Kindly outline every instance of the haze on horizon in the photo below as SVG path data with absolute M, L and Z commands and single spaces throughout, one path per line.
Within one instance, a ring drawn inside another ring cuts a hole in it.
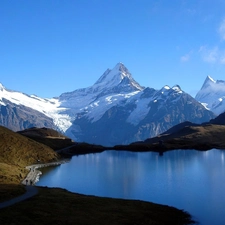
M 58 96 L 62 93 L 93 85 L 108 68 L 112 69 L 118 62 L 122 62 L 128 69 L 136 81 L 143 86 L 159 89 L 166 85 L 173 86 L 177 84 L 186 92 L 194 96 L 201 87 L 205 79 L 209 75 L 215 80 L 224 80 L 225 64 L 225 2 L 220 0 L 216 1 L 209 0 L 189 1 L 169 1 L 165 0 L 149 1 L 126 0 L 122 1 L 116 0 L 110 1 L 98 0 L 94 1 L 88 0 L 77 1 L 69 0 L 65 1 L 45 0 L 34 1 L 20 0 L 1 0 L 0 5 L 0 26 L 1 32 L 0 41 L 1 45 L 0 52 L 0 82 L 7 88 L 23 92 L 27 94 L 35 94 L 41 97 L 50 97 Z

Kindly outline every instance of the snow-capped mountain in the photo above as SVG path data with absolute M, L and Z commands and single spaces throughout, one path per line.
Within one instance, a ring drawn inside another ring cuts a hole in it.
M 160 90 L 156 90 L 152 88 L 145 88 L 141 86 L 134 80 L 126 67 L 122 63 L 118 63 L 112 70 L 107 70 L 98 80 L 93 86 L 62 94 L 59 98 L 62 106 L 67 108 L 67 112 L 72 118 L 72 126 L 66 131 L 66 135 L 70 136 L 74 140 L 106 145 L 125 144 L 135 141 L 143 140 L 156 135 L 167 130 L 172 126 L 181 122 L 188 121 L 199 123 L 207 121 L 214 117 L 213 113 L 205 109 L 202 105 L 189 95 L 181 90 L 181 88 L 177 85 L 173 87 L 165 86 Z
M 95 101 L 99 104 L 94 104 L 90 107 L 83 109 L 74 121 L 72 126 L 67 131 L 68 136 L 77 138 L 77 140 L 82 140 L 86 142 L 106 145 L 125 144 L 137 141 L 145 140 L 146 138 L 156 136 L 156 135 L 165 131 L 175 125 L 185 121 L 190 121 L 195 123 L 199 123 L 208 121 L 214 117 L 213 113 L 205 109 L 202 105 L 189 95 L 181 90 L 179 86 L 175 86 L 171 88 L 169 86 L 165 86 L 160 90 L 156 90 L 152 88 L 146 88 L 141 91 L 134 92 L 129 95 L 120 96 L 120 99 L 113 101 L 113 99 L 116 99 L 118 94 L 113 96 L 102 97 Z
M 148 87 L 143 87 L 136 82 L 129 71 L 122 63 L 118 63 L 112 70 L 108 69 L 103 74 L 92 86 L 61 94 L 58 98 L 48 99 L 43 99 L 33 95 L 29 96 L 25 94 L 8 90 L 0 85 L 0 102 L 1 106 L 0 117 L 0 124 L 8 127 L 14 130 L 21 130 L 32 126 L 56 128 L 74 140 L 80 142 L 84 141 L 90 143 L 108 145 L 124 144 L 147 139 L 165 131 L 171 127 L 181 122 L 188 121 L 195 123 L 202 123 L 214 118 L 214 114 L 208 110 L 201 104 L 185 92 L 177 85 L 173 87 L 165 86 L 160 90 L 156 90 Z M 17 116 L 13 110 L 20 110 L 20 114 Z M 11 121 L 10 126 L 6 121 Z M 16 119 L 17 122 L 12 122 Z M 13 129 L 14 123 L 16 125 Z
M 0 85 L 0 124 L 9 128 L 16 131 L 28 128 L 33 126 L 40 127 L 46 127 L 57 128 L 63 132 L 67 130 L 71 125 L 70 119 L 68 115 L 60 113 L 66 110 L 60 106 L 59 100 L 55 99 L 46 99 L 40 98 L 34 95 L 27 95 L 23 93 L 6 89 L 1 83 Z
M 221 80 L 214 80 L 209 76 L 208 75 L 201 89 L 197 94 L 195 98 L 196 100 L 200 102 L 208 109 L 212 111 L 217 115 L 221 114 L 221 113 L 225 112 L 225 81 Z

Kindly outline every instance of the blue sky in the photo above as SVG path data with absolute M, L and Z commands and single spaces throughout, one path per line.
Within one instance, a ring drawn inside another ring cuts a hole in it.
M 144 86 L 159 89 L 165 85 L 173 86 L 179 84 L 184 91 L 194 96 L 201 87 L 207 75 L 216 80 L 225 80 L 225 1 L 220 0 L 134 0 L 7 0 L 0 0 L 0 81 L 6 88 L 49 98 L 57 96 L 64 92 L 90 86 L 104 73 L 107 68 L 112 68 L 119 62 L 123 62 L 131 73 L 134 79 Z

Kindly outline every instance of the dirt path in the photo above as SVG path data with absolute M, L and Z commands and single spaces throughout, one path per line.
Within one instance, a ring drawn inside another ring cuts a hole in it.
M 51 166 L 55 166 L 60 165 L 67 162 L 69 160 L 62 160 L 62 161 L 47 163 L 41 164 L 43 163 L 35 164 L 31 165 L 26 167 L 29 171 L 28 175 L 26 177 L 22 182 L 23 185 L 33 185 L 38 181 L 41 174 L 42 174 L 41 171 L 38 170 L 38 168 L 48 167 Z
M 34 186 L 26 186 L 26 193 L 22 195 L 7 201 L 0 203 L 0 209 L 10 206 L 14 204 L 22 201 L 32 197 L 38 193 L 38 188 Z

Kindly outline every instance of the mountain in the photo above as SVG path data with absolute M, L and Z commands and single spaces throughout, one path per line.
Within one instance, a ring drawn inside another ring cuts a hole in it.
M 118 63 L 112 70 L 108 69 L 102 75 L 93 86 L 86 88 L 79 89 L 71 92 L 64 93 L 58 97 L 62 107 L 66 107 L 74 109 L 81 109 L 85 107 L 91 108 L 95 107 L 96 101 L 102 97 L 109 96 L 105 101 L 107 104 L 109 101 L 110 105 L 113 101 L 119 100 L 119 98 L 123 98 L 126 94 L 135 93 L 140 91 L 144 89 L 144 87 L 140 86 L 132 77 L 128 70 L 122 63 Z M 115 98 L 111 100 L 110 97 L 116 95 L 116 100 Z
M 225 112 L 223 113 L 222 113 L 214 119 L 210 120 L 210 122 L 208 123 L 212 124 L 225 125 Z
M 40 98 L 34 95 L 30 95 L 30 96 L 20 92 L 7 89 L 0 83 L 0 125 L 4 126 L 14 131 L 23 130 L 32 127 L 49 127 L 54 129 L 58 129 L 64 131 L 71 125 L 70 121 L 68 120 L 68 116 L 60 114 L 64 109 L 59 107 L 59 103 L 57 99 L 51 98 L 53 99 L 46 99 Z
M 165 86 L 160 90 L 156 90 L 151 88 L 147 88 L 139 92 L 124 96 L 120 96 L 120 102 L 112 102 L 113 106 L 105 105 L 111 108 L 105 107 L 104 102 L 107 99 L 112 99 L 117 97 L 115 96 L 106 96 L 96 100 L 99 102 L 94 107 L 80 113 L 80 116 L 75 119 L 72 126 L 68 130 L 68 136 L 74 136 L 77 138 L 86 142 L 105 145 L 126 144 L 136 141 L 144 140 L 144 139 L 155 136 L 160 133 L 167 130 L 171 127 L 182 122 L 187 121 L 198 123 L 206 121 L 214 117 L 213 113 L 205 109 L 202 105 L 189 95 L 181 90 L 178 86 L 171 87 Z M 105 114 L 96 118 L 98 111 Z M 104 107 L 107 110 L 99 110 Z
M 198 102 L 184 91 L 177 85 L 171 88 L 166 85 L 162 89 L 158 90 L 149 87 L 145 88 L 141 86 L 134 80 L 126 67 L 122 63 L 118 63 L 112 70 L 108 69 L 93 86 L 68 93 L 62 94 L 59 99 L 63 106 L 68 108 L 67 112 L 73 119 L 72 124 L 66 132 L 67 136 L 71 137 L 77 141 L 82 141 L 90 143 L 106 145 L 111 146 L 117 144 L 127 144 L 135 141 L 147 139 L 165 131 L 176 124 L 187 120 L 196 123 L 207 121 L 215 117 L 213 113 L 206 109 Z
M 47 127 L 56 129 L 77 142 L 87 142 L 91 144 L 98 144 L 108 146 L 112 146 L 118 144 L 127 144 L 136 141 L 140 141 L 157 135 L 182 122 L 187 121 L 195 123 L 201 123 L 209 120 L 215 118 L 215 115 L 196 100 L 186 93 L 177 85 L 170 87 L 166 85 L 159 90 L 153 88 L 141 86 L 132 76 L 128 70 L 122 63 L 118 63 L 113 69 L 107 69 L 103 74 L 92 86 L 61 94 L 58 98 L 47 99 L 43 99 L 33 95 L 29 96 L 22 93 L 7 90 L 2 86 L 0 90 L 0 102 L 1 106 L 14 108 L 11 111 L 5 112 L 1 108 L 0 117 L 0 124 L 9 127 L 14 130 L 23 130 L 32 127 Z M 15 114 L 14 110 L 21 110 L 21 114 Z M 9 125 L 8 121 L 11 121 Z
M 196 100 L 200 102 L 208 109 L 212 111 L 217 115 L 225 111 L 225 81 L 221 80 L 216 80 L 218 81 L 212 80 L 214 79 L 209 76 L 208 75 L 201 89 L 197 94 L 195 98 Z
M 208 122 L 206 122 L 201 124 L 197 124 L 186 122 L 180 124 L 173 127 L 167 131 L 155 137 L 147 139 L 145 141 L 138 143 L 134 143 L 129 146 L 123 147 L 128 150 L 146 149 L 151 150 L 162 152 L 173 149 L 188 149 L 207 150 L 215 148 L 218 149 L 225 149 L 224 137 L 225 129 L 225 113 L 223 113 Z M 121 147 L 116 148 L 120 149 Z

